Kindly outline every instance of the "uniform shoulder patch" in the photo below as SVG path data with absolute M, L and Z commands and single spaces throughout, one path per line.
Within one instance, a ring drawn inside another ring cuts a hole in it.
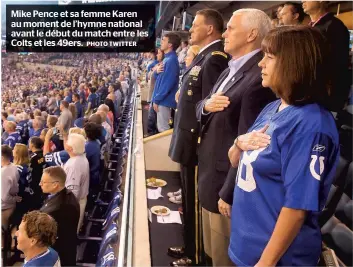
M 214 55 L 220 55 L 226 58 L 228 58 L 227 54 L 224 53 L 220 51 L 213 51 L 211 55 L 213 56 Z

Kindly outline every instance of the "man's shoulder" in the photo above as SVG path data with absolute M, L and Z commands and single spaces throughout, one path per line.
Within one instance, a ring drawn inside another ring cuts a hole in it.
M 218 58 L 215 56 L 220 56 L 226 59 L 229 59 L 229 55 L 227 54 L 223 51 L 217 50 L 213 50 L 215 51 L 210 52 L 210 56 L 214 58 Z

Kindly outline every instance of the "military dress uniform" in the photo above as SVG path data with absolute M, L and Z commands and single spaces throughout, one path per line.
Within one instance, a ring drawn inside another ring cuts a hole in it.
M 169 151 L 169 156 L 172 160 L 181 164 L 181 179 L 184 225 L 185 256 L 189 257 L 195 264 L 201 264 L 204 262 L 203 253 L 203 249 L 201 217 L 201 209 L 198 204 L 197 183 L 197 159 L 196 150 L 200 127 L 196 117 L 196 104 L 208 96 L 219 76 L 228 66 L 230 56 L 225 53 L 223 49 L 223 44 L 220 40 L 213 43 L 200 52 L 194 59 L 190 66 L 186 70 L 181 79 L 180 93 L 174 120 L 174 129 Z

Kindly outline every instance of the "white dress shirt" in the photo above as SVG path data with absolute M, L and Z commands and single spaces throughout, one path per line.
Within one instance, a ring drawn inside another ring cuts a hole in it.
M 208 44 L 202 48 L 200 50 L 198 54 L 200 54 L 209 47 L 214 44 L 218 42 L 221 42 L 221 39 L 217 39 L 219 40 L 216 40 Z
M 227 77 L 222 83 L 217 90 L 217 92 L 221 92 L 230 80 L 248 60 L 261 50 L 262 49 L 257 49 L 237 59 L 233 59 L 228 62 L 228 66 L 229 64 L 230 71 Z
M 261 50 L 262 49 L 256 49 L 249 53 L 236 59 L 233 59 L 228 62 L 229 67 L 230 71 L 228 75 L 218 88 L 216 92 L 222 92 L 225 87 L 232 78 L 239 70 L 242 66 L 243 67 L 248 60 Z M 202 114 L 203 115 L 207 115 L 211 113 L 206 111 L 205 111 L 203 107 Z

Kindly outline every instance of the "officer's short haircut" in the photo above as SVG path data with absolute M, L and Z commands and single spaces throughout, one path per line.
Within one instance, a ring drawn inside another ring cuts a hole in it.
M 216 10 L 212 9 L 204 9 L 196 12 L 196 15 L 202 15 L 205 19 L 205 23 L 209 25 L 212 25 L 217 32 L 219 33 L 223 33 L 224 29 L 224 21 L 222 16 L 221 13 Z

